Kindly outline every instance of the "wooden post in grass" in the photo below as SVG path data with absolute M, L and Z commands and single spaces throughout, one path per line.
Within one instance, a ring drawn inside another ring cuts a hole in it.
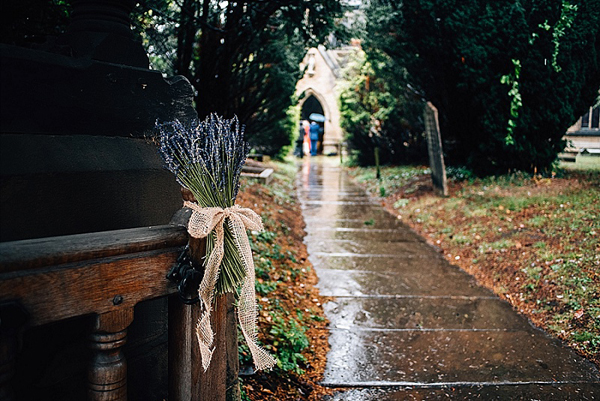
M 183 304 L 177 294 L 169 297 L 169 394 L 175 401 L 236 401 L 240 399 L 240 392 L 238 378 L 239 369 L 236 316 L 233 304 L 235 299 L 232 293 L 216 297 L 211 315 L 211 323 L 214 333 L 214 351 L 210 366 L 205 373 L 202 366 L 200 352 L 195 330 L 201 311 L 200 303 L 189 305 Z M 189 237 L 189 250 L 193 261 L 200 266 L 206 253 L 206 240 Z M 189 201 L 196 201 L 188 190 L 182 190 L 183 199 Z
M 439 127 L 438 112 L 431 102 L 427 102 L 424 112 L 424 116 L 430 165 L 432 179 L 434 190 L 439 194 L 446 197 L 448 194 L 446 174 L 440 130 Z
M 379 157 L 379 146 L 375 146 L 374 151 L 374 156 L 376 167 L 376 176 L 377 180 L 380 180 L 381 178 L 380 168 Z

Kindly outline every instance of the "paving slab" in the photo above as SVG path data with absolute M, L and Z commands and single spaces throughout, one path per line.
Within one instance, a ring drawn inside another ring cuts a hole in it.
M 519 400 L 536 401 L 588 401 L 600 399 L 600 386 L 596 384 L 584 383 L 578 383 L 516 384 L 512 383 L 503 385 L 473 385 L 449 386 L 430 388 L 423 387 L 415 388 L 410 386 L 402 388 L 362 388 L 340 391 L 326 400 L 337 401 L 353 401 L 376 400 L 381 401 L 432 400 L 454 400 L 515 401 Z
M 375 272 L 393 272 L 410 274 L 419 269 L 424 274 L 439 274 L 443 276 L 447 274 L 451 275 L 458 274 L 470 278 L 470 276 L 444 260 L 441 255 L 421 254 L 416 255 L 412 254 L 366 254 L 348 253 L 314 252 L 310 254 L 309 259 L 313 265 L 320 269 L 354 270 L 361 271 L 369 270 Z
M 304 201 L 303 204 L 307 206 L 327 206 L 331 205 L 338 206 L 349 206 L 353 208 L 360 206 L 375 206 L 375 207 L 379 206 L 375 204 L 367 198 L 363 199 L 355 200 L 346 200 L 348 199 L 343 200 L 337 199 L 325 199 L 311 200 L 309 199 Z
M 362 297 L 367 296 L 415 296 L 428 297 L 432 296 L 479 297 L 489 297 L 493 295 L 490 291 L 477 285 L 475 280 L 458 272 L 452 275 L 434 274 L 423 274 L 419 271 L 414 271 L 408 274 L 403 274 L 383 272 L 326 269 L 315 267 L 318 273 L 319 281 L 318 285 L 321 295 L 337 297 L 346 296 Z
M 308 218 L 313 217 L 319 217 L 327 219 L 336 218 L 354 219 L 359 218 L 365 219 L 362 221 L 376 220 L 384 218 L 389 218 L 389 214 L 383 210 L 380 206 L 369 204 L 350 205 L 326 204 L 304 204 L 304 201 L 302 204 L 302 214 Z
M 325 240 L 318 238 L 314 241 L 305 241 L 307 245 L 307 249 L 309 253 L 354 253 L 356 254 L 411 255 L 435 254 L 436 252 L 429 244 L 419 241 L 403 241 L 385 240 L 381 233 L 373 233 L 373 240 L 361 239 L 331 239 Z M 410 233 L 407 233 L 407 237 L 410 237 Z
M 320 179 L 314 180 L 314 182 L 308 185 L 303 183 L 298 189 L 303 193 L 310 191 L 311 192 L 334 192 L 342 194 L 355 194 L 362 195 L 366 193 L 364 191 L 354 184 L 349 184 L 346 182 L 334 182 L 331 180 L 335 180 L 335 177 L 325 177 Z
M 303 160 L 298 179 L 298 188 L 307 235 L 305 239 L 310 260 L 318 276 L 320 293 L 334 298 L 323 307 L 330 322 L 330 346 L 323 384 L 348 390 L 336 393 L 330 400 L 477 399 L 492 400 L 573 400 L 600 399 L 600 373 L 596 366 L 536 328 L 490 291 L 478 285 L 470 275 L 447 262 L 436 248 L 428 244 L 400 221 L 383 210 L 377 202 L 369 200 L 363 192 L 332 159 L 317 157 Z
M 336 191 L 330 191 L 326 193 L 320 191 L 313 193 L 310 191 L 306 191 L 308 192 L 302 196 L 308 201 L 315 200 L 333 200 L 346 201 L 365 202 L 369 202 L 373 203 L 370 197 L 365 194 L 355 193 L 340 193 Z
M 392 242 L 417 242 L 421 240 L 417 234 L 411 231 L 393 228 L 357 227 L 333 227 L 326 223 L 321 222 L 320 224 L 311 223 L 310 234 L 305 238 L 306 242 L 317 242 L 327 240 L 341 240 L 350 241 L 357 240 L 361 241 Z
M 587 360 L 575 357 L 572 351 L 563 347 L 559 342 L 548 337 L 541 332 L 533 333 L 529 331 L 458 331 L 454 330 L 434 331 L 405 331 L 331 330 L 329 340 L 331 348 L 323 381 L 327 386 L 406 385 L 453 383 L 457 385 L 461 383 L 528 382 L 579 382 L 586 381 L 600 384 L 598 370 Z
M 365 219 L 362 215 L 354 218 L 329 216 L 315 217 L 310 217 L 305 215 L 305 221 L 309 232 L 320 229 L 347 228 L 364 228 L 385 229 L 389 229 L 402 227 L 402 230 L 411 231 L 404 226 L 398 219 L 389 219 L 389 217 L 386 213 L 381 219 L 377 219 L 373 218 L 369 219 Z
M 443 297 L 431 298 L 418 297 L 414 298 L 371 298 L 340 297 L 324 305 L 325 311 L 330 320 L 330 327 L 340 329 L 416 330 L 493 330 L 510 331 L 521 330 L 525 331 L 533 329 L 528 321 L 515 314 L 510 304 L 496 297 L 484 298 L 447 298 Z
M 338 186 L 340 185 L 330 186 L 325 186 L 321 185 L 315 186 L 309 186 L 301 183 L 298 189 L 298 193 L 304 197 L 318 194 L 334 196 L 338 197 L 349 196 L 359 196 L 363 198 L 368 196 L 364 191 L 359 188 L 355 186 L 348 188 L 343 189 Z

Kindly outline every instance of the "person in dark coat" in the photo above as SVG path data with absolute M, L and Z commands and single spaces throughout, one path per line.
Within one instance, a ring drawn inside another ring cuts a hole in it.
M 304 156 L 303 147 L 305 132 L 305 130 L 302 122 L 300 122 L 299 129 L 299 133 L 298 137 L 296 141 L 295 154 L 297 157 L 301 158 Z

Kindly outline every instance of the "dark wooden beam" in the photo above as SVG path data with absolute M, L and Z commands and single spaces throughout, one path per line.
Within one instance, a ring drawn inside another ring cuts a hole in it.
M 0 273 L 50 266 L 147 251 L 184 246 L 187 242 L 187 234 L 185 228 L 167 225 L 153 227 L 128 229 L 35 239 L 0 243 Z
M 187 240 L 184 228 L 172 226 L 163 226 L 152 228 L 125 230 L 13 242 L 0 244 L 0 301 L 19 301 L 30 315 L 29 326 L 35 326 L 72 317 L 95 313 L 100 314 L 131 308 L 143 300 L 174 294 L 177 288 L 165 278 Z

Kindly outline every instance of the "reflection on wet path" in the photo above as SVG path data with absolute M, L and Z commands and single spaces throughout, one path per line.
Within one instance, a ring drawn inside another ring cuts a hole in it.
M 323 384 L 352 390 L 335 394 L 334 400 L 387 400 L 452 398 L 457 399 L 537 399 L 541 400 L 600 399 L 600 374 L 595 366 L 535 328 L 487 289 L 481 287 L 467 274 L 449 264 L 422 239 L 370 200 L 362 190 L 352 182 L 334 158 L 315 157 L 302 160 L 298 185 L 307 235 L 305 239 L 311 260 L 319 277 L 319 287 L 322 295 L 335 297 L 325 307 L 330 323 L 330 350 Z

